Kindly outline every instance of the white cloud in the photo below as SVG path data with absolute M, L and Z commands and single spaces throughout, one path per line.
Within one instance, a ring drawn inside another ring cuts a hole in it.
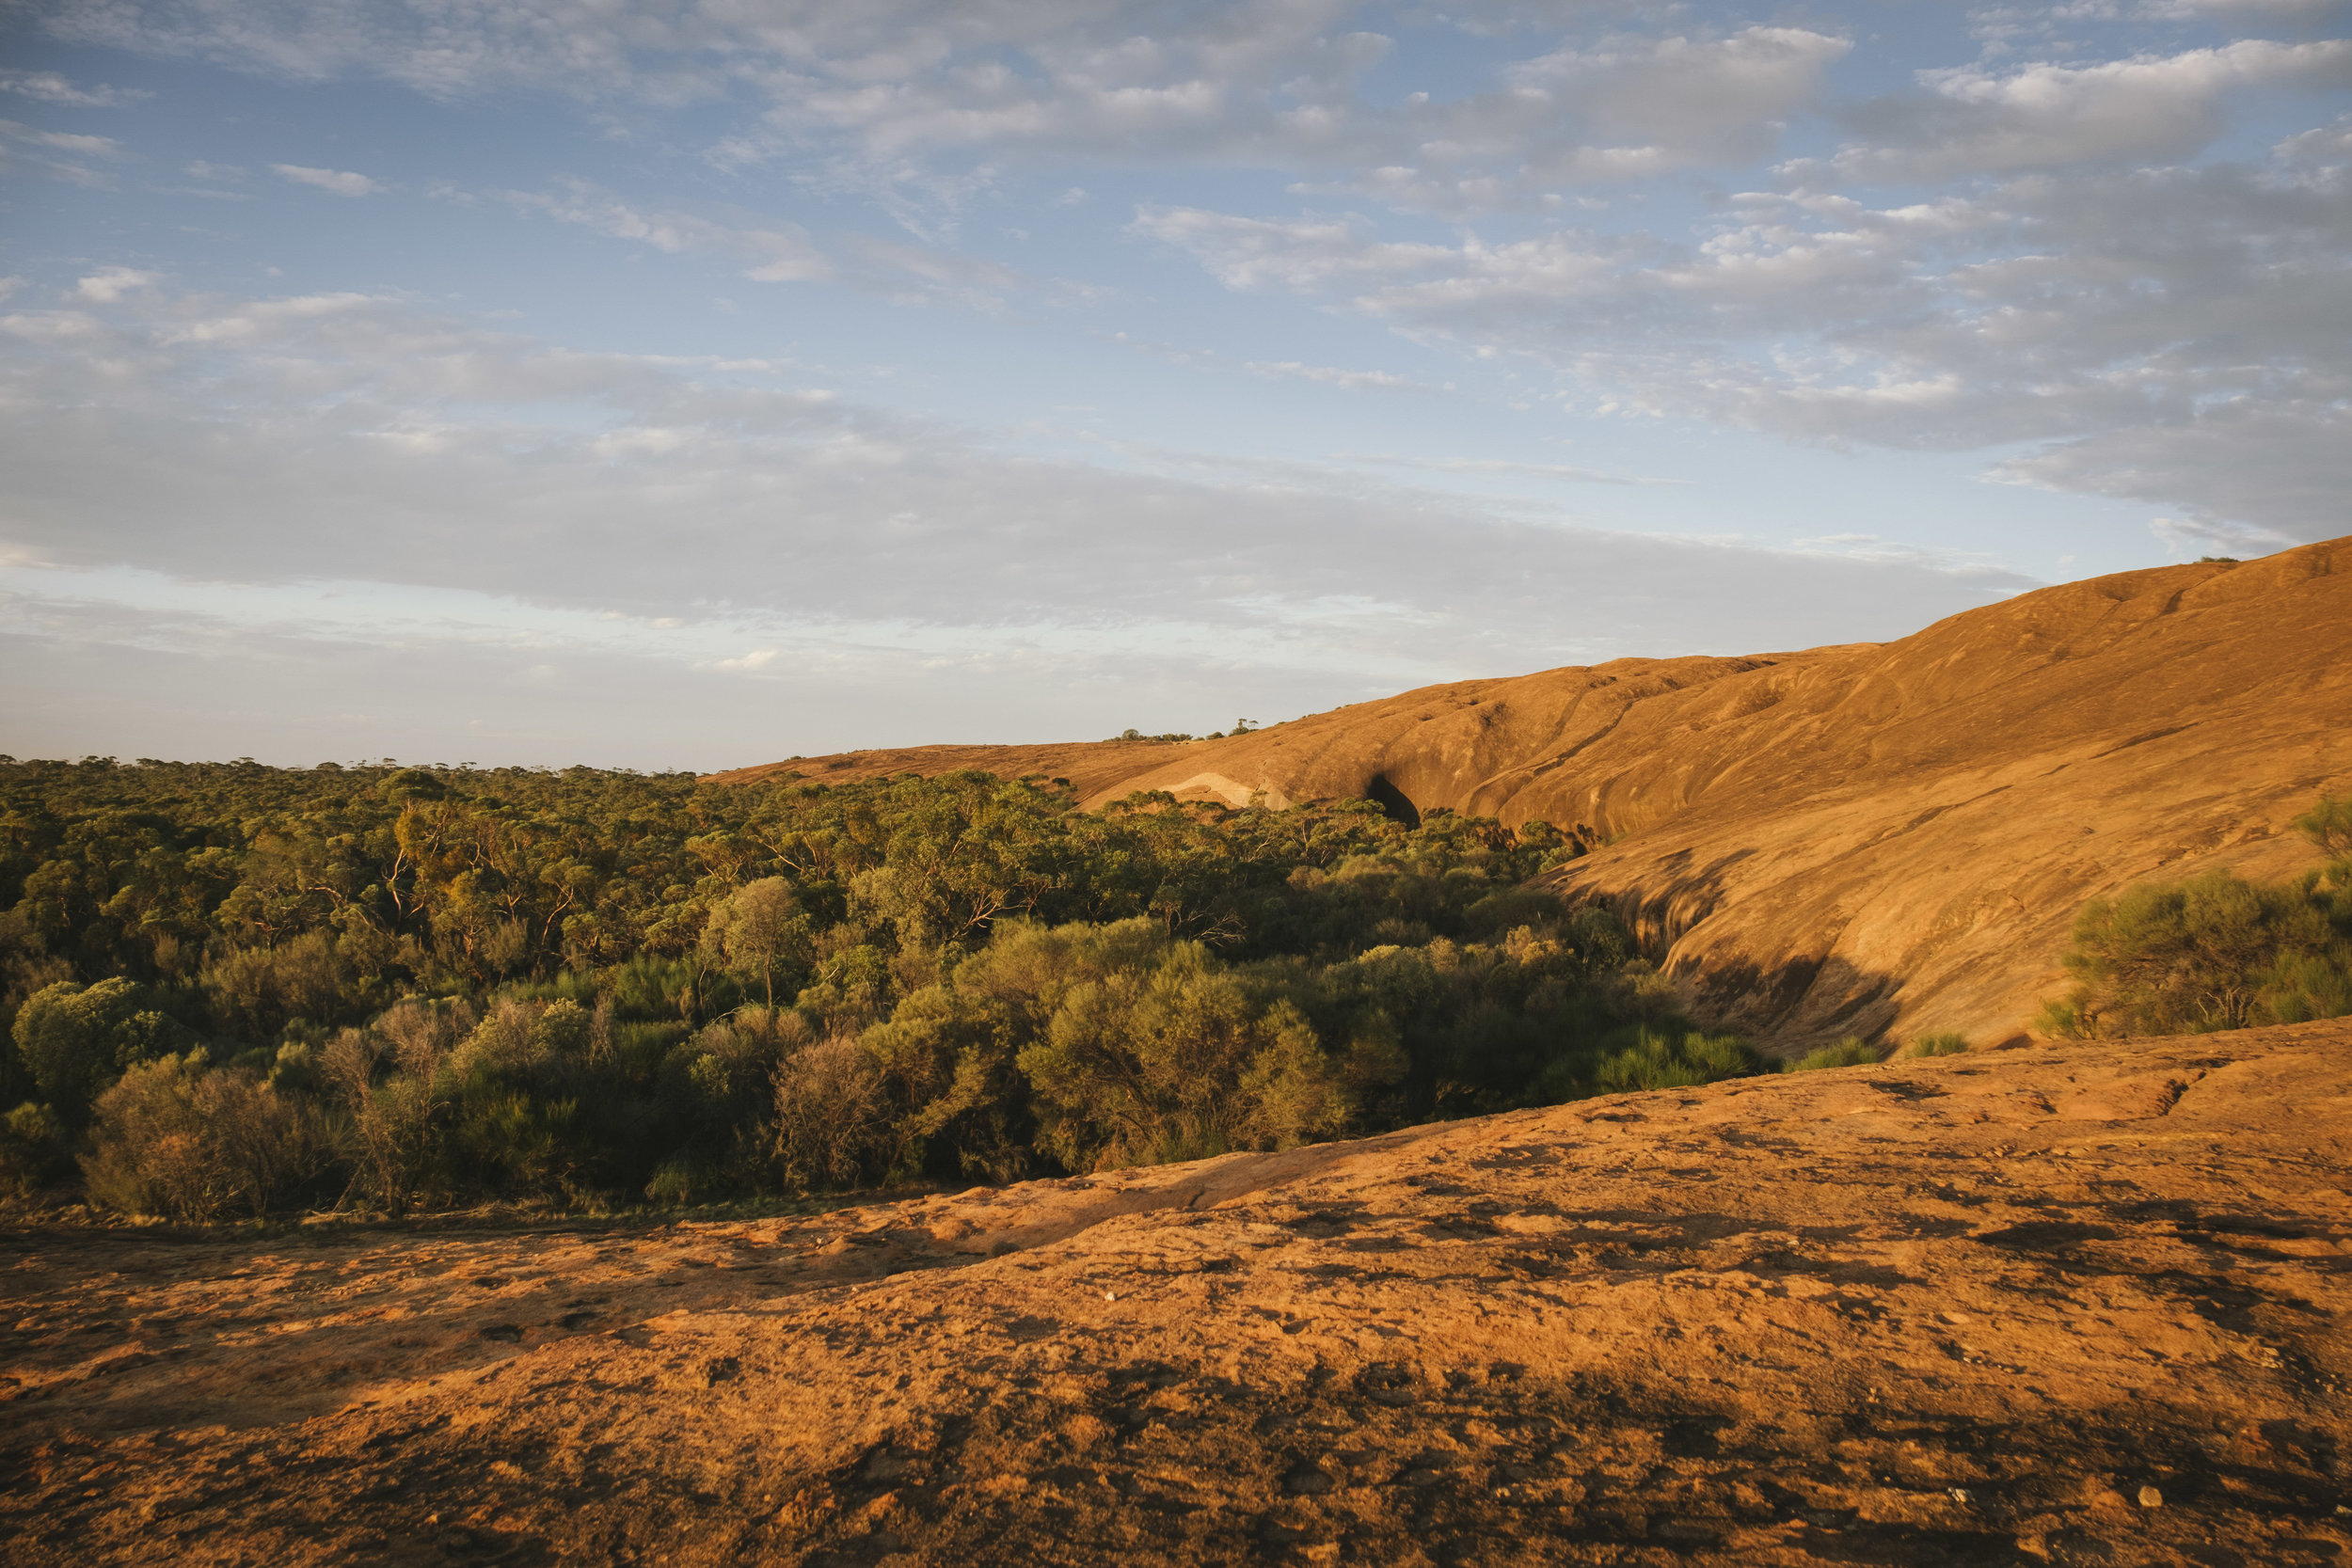
M 1409 378 L 1390 372 L 1372 371 L 1350 371 L 1293 361 L 1248 361 L 1243 368 L 1252 372 L 1271 378 L 1300 379 L 1350 390 L 1390 390 L 1421 389 L 1420 385 Z
M 2113 160 L 2172 159 L 2194 153 L 2221 134 L 2227 100 L 2233 94 L 2263 90 L 2339 88 L 2352 84 L 2352 41 L 2338 40 L 2290 44 L 2244 39 L 2224 46 L 2081 65 L 2035 63 L 1997 75 L 1974 66 L 1920 72 L 1924 93 L 1883 99 L 1852 112 L 1851 119 L 1869 139 L 1840 150 L 1831 166 L 1842 178 L 1873 181 L 1920 181 Z
M 50 176 L 86 186 L 103 187 L 111 183 L 111 175 L 79 159 L 116 161 L 128 157 L 123 147 L 111 137 L 48 131 L 0 118 L 0 171 L 21 163 Z
M 0 71 L 0 90 L 65 107 L 118 107 L 152 96 L 144 90 L 117 88 L 105 86 L 83 87 L 54 71 Z
M 848 7 L 792 0 L 754 8 L 708 0 L 654 8 L 553 0 L 488 8 L 317 6 L 274 0 L 62 0 L 47 24 L 69 41 L 206 58 L 301 81 L 378 75 L 441 98 L 519 87 L 663 106 L 743 94 L 766 105 L 757 122 L 720 135 L 711 154 L 725 168 L 779 158 L 820 166 L 831 182 L 885 195 L 918 231 L 937 237 L 929 211 L 971 199 L 1011 159 L 1186 161 L 1310 170 L 1393 202 L 1448 212 L 1521 204 L 1567 183 L 1615 182 L 1769 153 L 1787 122 L 1818 105 L 1827 67 L 1851 47 L 1841 36 L 1784 25 L 1649 37 L 1616 31 L 1582 46 L 1562 46 L 1562 24 L 1642 11 L 1620 4 L 1574 4 L 1530 26 L 1511 4 L 1470 5 L 1446 24 L 1486 39 L 1544 39 L 1549 51 L 1503 62 L 1456 97 L 1367 92 L 1372 71 L 1396 68 L 1396 39 L 1377 28 L 1436 21 L 1369 0 L 1267 0 L 1174 14 L 1157 0 L 1008 0 L 982 8 L 907 0 Z
M 161 277 L 158 273 L 112 265 L 79 279 L 72 292 L 75 298 L 96 304 L 114 304 L 132 292 L 151 288 Z
M 2031 176 L 1974 193 L 1884 209 L 1822 193 L 1753 193 L 1731 199 L 1711 234 L 1684 245 L 1564 230 L 1509 243 L 1391 244 L 1363 219 L 1272 221 L 1185 209 L 1146 210 L 1136 232 L 1184 247 L 1231 288 L 1291 290 L 1467 350 L 1536 357 L 1569 378 L 1572 402 L 1587 410 L 1686 414 L 1819 441 L 1960 449 L 2031 441 L 2058 444 L 2005 466 L 2006 476 L 2088 493 L 2135 497 L 2306 539 L 2341 531 L 2352 339 L 2313 325 L 2352 320 L 2352 177 L 2333 166 L 2291 173 L 2222 166 L 2103 176 Z
M 620 198 L 582 181 L 569 180 L 546 192 L 501 192 L 501 198 L 517 208 L 612 237 L 638 242 L 668 253 L 710 250 L 735 255 L 745 262 L 743 276 L 757 281 L 815 281 L 834 277 L 834 264 L 800 225 L 732 226 L 701 216 L 674 213 L 647 214 Z
M 2144 0 L 2137 13 L 2153 19 L 2181 20 L 2189 19 L 2211 20 L 2225 24 L 2328 25 L 2352 11 L 2352 0 Z
M 1637 477 L 1570 465 L 1540 464 L 1516 460 L 1417 458 L 1370 454 L 1341 454 L 1336 461 L 1403 467 L 1433 472 L 1525 477 L 1614 485 L 1680 487 L 1690 481 Z
M 1193 253 L 1227 286 L 1238 290 L 1276 288 L 1305 292 L 1353 277 L 1380 277 L 1444 267 L 1454 258 L 1451 248 L 1438 244 L 1380 242 L 1370 237 L 1370 225 L 1360 217 L 1310 217 L 1289 222 L 1260 220 L 1187 207 L 1144 206 L 1129 228 L 1136 236 L 1166 242 Z
M 3 539 L 59 571 L 142 571 L 222 583 L 378 582 L 421 592 L 502 595 L 557 611 L 725 624 L 732 645 L 694 656 L 711 668 L 769 671 L 807 647 L 921 644 L 943 657 L 1031 643 L 1322 672 L 1378 688 L 1470 669 L 1520 669 L 1640 649 L 1786 645 L 1826 622 L 1855 635 L 1892 634 L 2023 583 L 1994 570 L 1879 564 L 1584 529 L 1439 492 L 1294 467 L 1202 480 L 1017 456 L 986 438 L 791 385 L 768 367 L 570 352 L 357 293 L 239 301 L 149 293 L 0 319 L 16 346 L 0 357 L 0 455 L 18 496 Z M 1572 579 L 1583 589 L 1578 614 L 1563 622 L 1557 587 Z
M 2290 163 L 2340 166 L 2352 160 L 2352 119 L 2344 119 L 2330 125 L 2297 134 L 2283 140 L 2273 149 L 2274 156 Z
M 359 173 L 284 164 L 272 164 L 271 170 L 289 182 L 320 189 L 344 198 L 361 198 L 381 193 L 385 187 L 375 181 Z
M 2229 554 L 2242 558 L 2271 553 L 2286 542 L 2273 532 L 2201 520 L 2162 517 L 2150 519 L 2150 531 L 2174 558 L 2196 554 Z
M 498 198 L 518 209 L 672 253 L 705 252 L 734 258 L 745 278 L 762 282 L 837 282 L 885 295 L 908 299 L 947 299 L 988 308 L 1005 295 L 1024 289 L 1068 293 L 1068 285 L 1049 285 L 995 262 L 932 246 L 910 245 L 852 232 L 836 234 L 822 245 L 802 226 L 733 212 L 711 215 L 669 210 L 647 210 L 585 181 L 563 180 L 545 192 L 498 192 Z

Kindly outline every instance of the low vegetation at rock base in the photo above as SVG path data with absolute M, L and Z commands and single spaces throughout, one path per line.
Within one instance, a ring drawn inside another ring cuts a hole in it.
M 2262 1024 L 2300 1022 L 2352 1014 L 2352 800 L 2327 796 L 2295 825 L 2332 860 L 2290 882 L 2260 883 L 2217 871 L 2175 883 L 2145 883 L 2085 906 L 2074 928 L 2074 945 L 2063 960 L 2079 982 L 2067 995 L 2045 1005 L 2040 1022 L 2052 1035 L 2080 1038 L 2207 1033 Z
M 1613 917 L 1520 885 L 1581 849 L 1555 829 L 1432 813 L 1409 828 L 1366 801 L 1232 810 L 1148 794 L 1088 814 L 1057 781 L 977 775 L 713 786 L 682 775 L 359 767 L 305 769 L 93 761 L 0 764 L 0 1020 L 15 1048 L 0 1065 L 0 1187 L 21 1195 L 67 1181 L 107 1209 L 198 1220 L 326 1205 L 393 1212 L 504 1199 L 596 1211 L 900 1182 L 992 1182 L 1291 1146 L 1594 1094 L 1697 1085 L 1777 1068 L 1738 1038 L 1695 1028 Z M 2352 1013 L 2352 859 L 2288 886 L 2210 877 L 2087 907 L 2069 962 L 2085 983 L 2048 1013 L 2058 1034 L 2174 1033 Z M 1852 1037 L 1785 1065 L 1799 1071 L 1878 1062 L 1889 1048 Z M 2352 806 L 2327 800 L 2302 825 L 2332 852 L 2352 847 Z M 1949 1034 L 1913 1040 L 1899 1054 L 1934 1056 L 1968 1048 Z
M 1613 919 L 1519 885 L 1579 849 L 1557 831 L 1436 814 L 1408 829 L 1366 802 L 1233 811 L 1148 796 L 1087 815 L 1055 781 L 979 776 L 713 786 L 681 775 L 363 767 L 302 769 L 93 761 L 0 764 L 0 1022 L 14 1043 L 0 1087 L 0 1180 L 21 1193 L 76 1177 L 91 1200 L 122 1211 L 199 1219 L 331 1204 L 391 1212 L 506 1198 L 599 1209 L 904 1181 L 992 1181 L 1288 1145 L 1599 1092 L 1699 1083 L 1767 1066 L 1740 1041 L 1694 1030 Z

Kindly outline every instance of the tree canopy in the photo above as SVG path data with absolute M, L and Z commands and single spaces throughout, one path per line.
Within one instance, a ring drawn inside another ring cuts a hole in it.
M 795 778 L 717 785 L 682 774 L 328 765 L 316 768 L 0 761 L 0 1021 L 13 1043 L 0 1101 L 26 1107 L 0 1128 L 0 1160 L 21 1183 L 80 1164 L 104 1201 L 189 1212 L 342 1199 L 389 1208 L 501 1196 L 605 1204 L 894 1180 L 991 1180 L 1287 1144 L 1650 1082 L 1695 1082 L 1756 1065 L 1741 1046 L 1671 1046 L 1687 1033 L 1613 920 L 1521 885 L 1578 847 L 1554 829 L 1433 813 L 1407 828 L 1367 800 L 1234 810 L 1148 793 L 1085 814 L 1061 784 L 966 773 L 830 784 Z

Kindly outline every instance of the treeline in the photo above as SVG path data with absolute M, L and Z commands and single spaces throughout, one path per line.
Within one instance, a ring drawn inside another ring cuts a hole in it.
M 334 1203 L 393 1212 L 500 1198 L 598 1207 L 902 1180 L 993 1180 L 1290 1144 L 1613 1089 L 1704 1082 L 1760 1066 L 1744 1045 L 1692 1031 L 1614 921 L 1519 885 L 1579 848 L 1543 822 L 1518 829 L 1437 811 L 1408 830 L 1366 801 L 1235 811 L 1151 794 L 1088 815 L 1060 781 L 984 776 L 709 786 L 686 774 L 373 767 L 298 768 L 0 761 L 0 1021 L 15 1048 L 0 1084 L 0 1180 L 21 1189 L 78 1178 L 101 1204 L 189 1217 Z

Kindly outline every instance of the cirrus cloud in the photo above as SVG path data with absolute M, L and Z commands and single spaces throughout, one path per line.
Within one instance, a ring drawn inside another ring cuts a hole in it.
M 373 179 L 358 173 L 287 164 L 271 164 L 271 170 L 288 182 L 319 189 L 345 198 L 360 198 L 382 193 L 385 187 Z

